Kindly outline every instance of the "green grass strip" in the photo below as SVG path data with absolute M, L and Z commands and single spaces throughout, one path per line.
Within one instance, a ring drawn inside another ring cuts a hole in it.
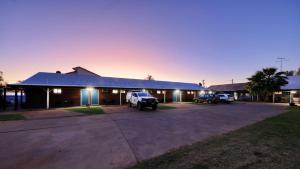
M 0 121 L 5 121 L 20 120 L 25 120 L 25 117 L 23 115 L 19 114 L 0 114 Z
M 99 106 L 86 106 L 84 107 L 68 108 L 67 110 L 69 111 L 81 113 L 89 115 L 100 114 L 104 114 L 104 113 L 103 109 Z

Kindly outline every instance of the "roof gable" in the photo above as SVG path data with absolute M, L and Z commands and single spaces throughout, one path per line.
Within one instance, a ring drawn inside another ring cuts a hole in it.
M 72 68 L 74 71 L 66 73 L 67 74 L 71 74 L 84 75 L 99 76 L 101 76 L 97 74 L 86 69 L 79 66 L 77 67 Z

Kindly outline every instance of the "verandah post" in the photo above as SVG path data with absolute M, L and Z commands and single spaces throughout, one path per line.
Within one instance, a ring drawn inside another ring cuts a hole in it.
M 47 92 L 46 105 L 46 109 L 49 109 L 49 91 L 50 93 L 49 88 L 47 88 L 46 94 Z

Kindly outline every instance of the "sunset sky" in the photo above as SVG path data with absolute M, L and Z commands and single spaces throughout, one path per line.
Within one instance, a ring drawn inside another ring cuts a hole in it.
M 286 57 L 283 70 L 293 70 L 300 67 L 300 1 L 278 0 L 194 0 L 116 0 L 98 1 L 84 0 L 80 1 L 70 0 L 0 0 L 0 71 L 4 71 L 4 79 L 10 83 L 25 79 L 37 72 L 54 72 L 58 70 L 65 72 L 71 71 L 72 67 L 81 66 L 103 76 L 109 76 L 144 79 L 150 73 L 155 79 L 198 83 L 205 79 L 206 84 L 230 83 L 232 78 L 236 82 L 242 82 L 257 70 L 266 67 L 272 66 L 279 67 L 276 57 Z

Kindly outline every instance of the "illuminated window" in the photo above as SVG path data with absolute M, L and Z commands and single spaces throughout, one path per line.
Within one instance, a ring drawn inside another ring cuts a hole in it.
M 191 91 L 191 94 L 194 94 L 194 91 Z
M 163 94 L 166 94 L 166 91 L 163 91 Z
M 117 94 L 119 92 L 117 91 L 119 90 L 116 89 L 112 90 L 113 95 L 114 94 Z
M 161 94 L 161 91 L 159 90 L 157 90 L 157 94 Z
M 119 92 L 124 93 L 125 93 L 125 90 L 122 90 Z
M 62 92 L 63 91 L 59 88 L 54 88 L 53 91 L 54 94 L 61 94 Z
M 191 94 L 190 91 L 187 91 L 187 94 Z

